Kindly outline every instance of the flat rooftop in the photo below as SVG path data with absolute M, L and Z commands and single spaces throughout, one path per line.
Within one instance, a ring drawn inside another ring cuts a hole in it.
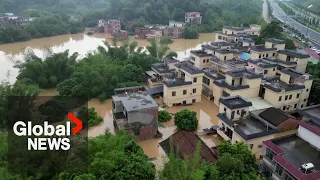
M 239 51 L 234 50 L 230 49 L 216 49 L 216 52 L 222 54 L 227 54 L 236 53 L 241 54 L 241 52 Z
M 269 57 L 271 58 L 263 58 L 264 62 L 265 61 L 281 64 L 290 65 L 297 65 L 297 62 L 295 61 L 283 61 L 273 57 Z
M 276 48 L 266 48 L 263 46 L 255 46 L 251 48 L 252 51 L 261 52 L 271 51 L 275 51 L 278 49 Z
M 191 50 L 190 53 L 195 55 L 199 57 L 208 57 L 212 56 L 212 55 L 205 52 L 201 50 Z
M 129 93 L 119 94 L 112 96 L 113 101 L 116 102 L 121 101 L 127 112 L 138 110 L 152 108 L 158 107 L 158 105 L 154 100 L 149 94 L 147 91 L 140 91 L 142 92 L 137 92 Z
M 206 68 L 202 70 L 204 71 L 204 72 L 206 76 L 207 76 L 215 80 L 223 79 L 226 77 L 222 75 L 221 74 L 214 70 L 209 68 Z
M 210 45 L 215 46 L 231 46 L 231 43 L 229 42 L 223 41 L 219 41 L 221 42 L 211 42 Z
M 252 111 L 264 109 L 269 108 L 274 106 L 268 102 L 260 97 L 255 97 L 253 98 L 248 98 L 246 99 L 252 103 L 252 105 L 249 109 L 249 111 Z
M 164 62 L 171 63 L 175 63 L 180 61 L 172 57 L 165 57 L 164 60 Z
M 275 62 L 273 62 L 266 60 L 262 59 L 259 59 L 255 60 L 249 60 L 249 62 L 258 66 L 262 68 L 271 68 L 276 67 L 279 65 Z
M 304 85 L 288 84 L 282 81 L 278 80 L 268 80 L 264 82 L 264 87 L 271 90 L 275 92 L 289 91 L 300 90 L 305 88 L 305 86 Z
M 320 123 L 320 105 L 313 105 L 315 106 L 310 106 L 305 108 L 299 109 L 296 111 L 303 116 L 304 116 L 311 119 L 318 120 Z
M 256 41 L 250 38 L 244 38 L 243 39 L 239 39 L 237 40 L 241 42 L 245 42 L 252 43 Z
M 189 62 L 181 62 L 176 64 L 175 63 L 175 67 L 179 68 L 193 75 L 194 74 L 198 74 L 205 73 L 202 70 L 194 66 Z
M 241 27 L 229 26 L 223 26 L 223 28 L 237 31 L 242 31 L 246 29 L 250 29 L 248 28 Z
M 281 72 L 291 76 L 292 77 L 297 78 L 301 78 L 299 77 L 305 76 L 305 79 L 309 79 L 311 76 L 312 78 L 312 76 L 306 73 L 300 72 L 291 68 L 285 68 L 281 70 Z
M 316 171 L 320 171 L 320 160 L 319 151 L 314 147 L 310 145 L 310 144 L 299 137 L 295 135 L 291 136 L 274 140 L 272 142 L 282 149 L 285 153 L 281 156 L 296 167 L 299 168 L 305 163 L 312 163 L 314 166 Z
M 208 49 L 214 51 L 219 48 L 216 48 L 208 44 L 203 45 L 201 46 L 203 50 L 204 49 Z
M 286 43 L 285 40 L 278 39 L 274 38 L 270 38 L 266 40 L 266 42 L 270 42 L 274 44 L 285 44 Z
M 271 129 L 270 127 L 268 130 L 268 127 L 260 121 L 250 116 L 247 117 L 249 118 L 239 120 L 234 122 L 241 131 L 247 135 L 250 135 L 259 133 L 267 131 Z
M 221 100 L 218 100 L 224 105 L 230 109 L 237 109 L 241 108 L 248 107 L 252 106 L 252 103 L 246 100 L 239 96 L 231 96 L 227 97 L 223 97 L 219 99 Z
M 161 74 L 165 73 L 169 73 L 174 71 L 174 69 L 172 69 L 172 70 L 167 67 L 169 66 L 167 66 L 163 63 L 154 63 L 156 64 L 152 64 L 151 67 L 153 69 L 157 72 Z
M 258 74 L 255 73 L 246 69 L 241 69 L 243 70 L 236 70 L 228 71 L 227 74 L 235 78 L 240 78 L 242 77 L 250 79 L 255 79 L 262 78 L 262 75 Z
M 284 54 L 292 57 L 301 58 L 309 58 L 310 56 L 310 55 L 296 51 L 285 49 L 283 50 L 279 50 L 278 53 Z

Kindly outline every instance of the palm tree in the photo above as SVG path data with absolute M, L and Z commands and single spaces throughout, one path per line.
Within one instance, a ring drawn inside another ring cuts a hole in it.
M 149 46 L 146 47 L 151 56 L 155 57 L 158 61 L 162 61 L 164 57 L 177 57 L 177 53 L 173 52 L 174 51 L 169 51 L 170 49 L 166 44 L 162 44 L 156 41 L 157 40 L 152 40 L 154 41 L 151 41 Z

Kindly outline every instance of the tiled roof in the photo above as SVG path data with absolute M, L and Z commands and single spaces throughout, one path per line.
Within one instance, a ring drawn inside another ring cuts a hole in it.
M 177 132 L 167 139 L 161 142 L 160 141 L 160 145 L 168 155 L 170 152 L 170 138 L 172 138 L 173 145 L 175 153 L 180 157 L 184 158 L 188 158 L 193 157 L 195 152 L 196 152 L 197 143 L 201 142 L 200 143 L 200 155 L 202 159 L 207 161 L 210 162 L 214 162 L 218 159 L 217 158 L 207 145 L 195 134 L 193 132 L 185 131 L 179 131 Z

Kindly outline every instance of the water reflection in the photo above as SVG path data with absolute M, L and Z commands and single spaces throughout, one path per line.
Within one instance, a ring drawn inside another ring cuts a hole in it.
M 102 46 L 106 48 L 103 41 L 107 40 L 110 44 L 112 41 L 110 35 L 98 33 L 91 36 L 86 35 L 86 33 L 80 33 L 78 34 L 69 35 L 64 35 L 52 37 L 45 38 L 35 39 L 25 42 L 21 42 L 8 44 L 4 44 L 0 45 L 0 81 L 7 78 L 7 72 L 10 71 L 10 77 L 9 81 L 12 83 L 15 82 L 15 78 L 18 74 L 18 69 L 13 68 L 13 62 L 23 60 L 22 52 L 27 48 L 33 50 L 36 55 L 40 57 L 44 56 L 44 48 L 51 48 L 54 53 L 62 52 L 69 49 L 70 55 L 77 51 L 81 57 L 85 56 L 88 52 L 95 51 L 98 46 Z M 190 50 L 196 48 L 200 48 L 201 44 L 209 42 L 214 41 L 214 33 L 206 33 L 204 34 L 200 34 L 199 39 L 192 40 L 180 39 L 176 39 L 173 43 L 169 45 L 172 51 L 176 51 L 179 57 L 178 59 L 182 60 L 189 55 Z M 130 37 L 128 42 L 137 41 L 139 46 L 144 47 L 150 44 L 145 40 L 140 40 Z M 119 45 L 123 44 L 120 41 L 118 44 Z

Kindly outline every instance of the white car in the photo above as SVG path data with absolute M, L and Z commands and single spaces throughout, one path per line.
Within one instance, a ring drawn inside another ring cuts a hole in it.
M 311 50 L 316 51 L 318 50 L 314 47 L 311 47 Z
M 318 51 L 314 51 L 319 55 L 320 54 L 320 50 L 316 50 Z

